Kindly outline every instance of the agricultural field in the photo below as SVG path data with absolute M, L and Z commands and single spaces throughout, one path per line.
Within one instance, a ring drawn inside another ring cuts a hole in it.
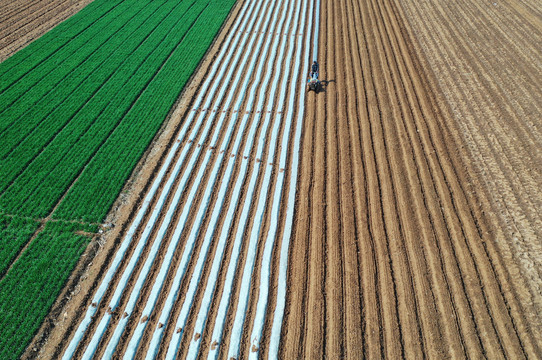
M 0 5 L 0 37 L 21 37 L 21 47 L 5 47 L 5 60 L 0 65 L 0 316 L 0 358 L 90 359 L 121 358 L 319 359 L 324 358 L 542 358 L 542 161 L 542 87 L 542 5 L 534 0 L 477 1 L 329 0 L 101 0 L 74 2 L 27 0 Z M 24 48 L 23 23 L 40 17 L 49 13 L 44 35 Z M 307 74 L 312 60 L 320 61 L 320 91 L 307 91 Z
M 0 212 L 2 220 L 3 249 L 1 263 L 0 295 L 3 327 L 0 348 L 0 358 L 18 358 L 40 325 L 92 237 L 97 231 L 130 174 L 161 125 L 231 9 L 234 1 L 107 1 L 97 0 L 0 64 L 0 132 L 2 140 L 0 151 Z M 64 12 L 63 4 L 13 2 L 4 6 L 2 25 L 19 24 L 23 13 L 27 22 L 45 12 Z M 7 27 L 3 39 L 7 39 L 11 28 Z
M 37 330 L 56 298 L 58 293 L 88 244 L 88 238 L 76 232 L 96 232 L 96 226 L 82 226 L 78 224 L 68 224 L 60 222 L 49 222 L 45 226 L 31 242 L 28 247 L 11 266 L 0 282 L 0 306 L 2 333 L 0 340 L 0 357 L 4 359 L 13 359 L 18 358 Z

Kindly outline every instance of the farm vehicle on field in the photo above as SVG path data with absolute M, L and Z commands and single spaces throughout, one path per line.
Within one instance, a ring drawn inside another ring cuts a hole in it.
M 307 83 L 308 87 L 308 91 L 314 90 L 317 94 L 320 89 L 321 83 L 319 79 L 318 80 L 319 70 L 319 66 L 317 62 L 313 60 L 313 64 L 311 66 L 311 70 L 309 73 L 309 77 Z
M 314 90 L 317 94 L 320 89 L 321 83 L 317 78 L 310 78 L 307 83 L 308 87 L 308 91 Z

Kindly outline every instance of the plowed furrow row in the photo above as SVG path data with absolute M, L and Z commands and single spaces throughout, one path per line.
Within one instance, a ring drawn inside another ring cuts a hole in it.
M 0 61 L 3 61 L 22 48 L 45 33 L 49 30 L 77 12 L 93 1 L 91 0 L 73 1 L 63 0 L 39 1 L 31 0 L 32 1 L 14 2 L 13 6 L 8 6 L 0 8 Z
M 486 307 L 487 305 L 487 300 L 486 302 Z M 502 350 L 503 349 L 499 350 L 502 351 Z
M 411 111 L 409 107 L 402 106 L 402 109 L 397 109 L 400 115 L 395 117 L 407 120 L 414 121 L 414 120 L 411 116 Z M 406 151 L 410 151 L 414 145 L 414 148 L 419 147 L 419 143 L 416 142 L 420 139 L 416 139 L 417 141 L 412 144 L 412 134 L 408 133 L 407 128 L 399 128 L 400 133 L 409 134 L 409 138 L 410 142 L 402 146 L 406 147 Z M 411 169 L 415 169 L 421 165 L 423 165 L 425 161 L 424 158 L 425 155 L 422 151 L 421 155 L 421 159 L 414 157 L 414 162 L 410 168 Z M 393 87 L 396 91 L 401 90 L 403 80 L 399 80 L 399 83 L 395 82 Z M 394 67 L 393 63 L 388 62 L 387 65 L 390 73 L 394 74 L 396 70 Z M 393 173 L 399 174 L 403 173 L 408 172 L 409 168 L 408 166 L 406 169 L 399 169 Z M 428 336 L 437 335 L 438 337 L 438 331 L 428 331 Z M 425 316 L 424 315 L 424 319 L 429 319 L 435 316 L 431 312 Z M 409 222 L 407 217 L 405 216 L 402 222 L 407 226 Z M 402 101 L 406 101 L 406 94 L 402 92 L 399 93 L 404 100 Z M 423 222 L 426 222 L 428 220 L 422 218 L 420 221 L 423 227 Z M 427 306 L 431 307 L 432 301 L 427 301 Z M 416 293 L 421 294 L 425 293 L 428 291 L 419 291 Z M 410 186 L 417 186 L 416 181 Z M 421 270 L 420 274 L 424 274 L 426 272 Z M 403 204 L 409 204 L 408 200 L 407 202 L 403 202 Z M 409 122 L 405 122 L 407 127 Z M 414 233 L 408 238 L 411 238 L 415 233 Z M 426 308 L 423 306 L 422 310 Z M 420 156 L 420 153 L 417 154 Z M 404 193 L 405 191 L 400 192 Z M 408 160 L 408 158 L 404 160 Z M 437 348 L 441 348 L 440 346 Z
M 412 22 L 413 30 L 427 54 L 441 52 L 445 62 L 436 62 L 430 55 L 428 59 L 436 70 L 437 78 L 459 126 L 461 141 L 465 141 L 468 150 L 475 160 L 474 166 L 482 182 L 487 186 L 494 211 L 489 212 L 493 223 L 499 224 L 495 236 L 500 239 L 498 249 L 503 255 L 510 272 L 519 279 L 524 278 L 528 285 L 518 285 L 516 291 L 520 292 L 523 304 L 531 308 L 530 313 L 539 312 L 533 308 L 540 308 L 540 276 L 538 262 L 540 250 L 538 239 L 540 227 L 539 164 L 539 139 L 540 90 L 529 85 L 538 80 L 540 72 L 538 60 L 524 62 L 515 45 L 516 39 L 524 43 L 520 51 L 525 54 L 539 52 L 536 44 L 540 39 L 541 26 L 534 26 L 530 32 L 525 32 L 522 24 L 534 13 L 514 10 L 521 8 L 521 4 L 503 3 L 496 9 L 501 17 L 499 28 L 490 28 L 492 38 L 499 40 L 501 45 L 497 46 L 478 35 L 478 31 L 471 31 L 474 27 L 470 14 L 476 14 L 485 24 L 491 24 L 492 17 L 479 6 L 464 3 L 456 13 L 456 7 L 448 3 L 443 10 L 433 4 L 422 9 L 415 6 L 403 6 L 410 19 L 420 19 Z M 465 42 L 460 35 L 467 31 L 476 41 Z M 531 315 L 530 321 L 540 328 L 540 320 Z M 498 55 L 488 56 L 490 46 Z M 457 17 L 450 19 L 449 14 L 460 13 Z M 449 75 L 462 74 L 457 79 Z M 436 26 L 441 20 L 445 26 Z M 439 33 L 440 39 L 433 35 Z M 526 76 L 531 80 L 523 81 Z
M 21 1 L 14 1 L 8 2 L 10 1 L 3 2 L 0 8 L 0 16 L 8 18 L 15 13 L 19 12 L 28 8 L 32 6 L 38 5 L 43 2 L 46 6 L 50 1 L 45 1 L 41 0 L 37 1 L 33 0 L 26 0 Z
M 62 11 L 62 5 L 67 5 L 62 3 L 55 3 L 50 1 L 46 2 L 42 1 L 38 3 L 32 3 L 28 6 L 15 9 L 16 13 L 12 13 L 4 15 L 10 20 L 2 21 L 0 28 L 0 32 L 6 32 L 10 33 L 18 29 L 22 28 L 28 24 L 36 20 L 37 17 L 44 16 L 46 17 L 49 12 Z M 27 15 L 21 18 L 13 15 L 17 13 L 25 13 L 26 11 Z

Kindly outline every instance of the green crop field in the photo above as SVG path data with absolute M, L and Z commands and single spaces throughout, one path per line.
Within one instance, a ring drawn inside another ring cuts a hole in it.
M 91 231 L 97 230 L 92 226 L 83 226 L 79 224 L 58 222 L 48 222 L 45 227 L 30 244 L 28 248 L 13 265 L 6 276 L 0 282 L 0 325 L 1 332 L 0 341 L 0 359 L 14 359 L 19 358 L 22 352 L 40 326 L 43 319 L 54 302 L 58 294 L 88 243 L 88 238 L 82 235 L 78 235 L 74 232 L 78 230 Z
M 213 40 L 235 2 L 230 0 L 96 0 L 84 9 L 5 61 L 0 66 L 0 231 L 2 252 L 0 256 L 0 359 L 18 358 L 33 337 L 89 241 L 87 237 L 77 234 L 76 230 L 95 231 L 106 215 L 132 171 L 165 119 L 168 113 Z
M 16 217 L 11 217 L 0 215 L 0 276 L 3 276 L 7 271 L 10 265 L 15 259 L 17 255 L 28 242 L 37 229 L 38 229 L 39 223 L 31 219 L 28 219 Z

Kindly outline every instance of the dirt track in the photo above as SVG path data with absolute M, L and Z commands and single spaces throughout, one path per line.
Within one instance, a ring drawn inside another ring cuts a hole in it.
M 230 106 L 225 94 L 217 105 L 196 107 L 198 92 L 209 95 L 204 79 L 223 84 L 210 61 L 203 64 L 193 86 L 172 116 L 166 134 L 177 132 L 169 141 L 165 135 L 149 157 L 150 171 L 132 189 L 134 196 L 118 211 L 129 220 L 109 236 L 108 246 L 134 235 L 101 300 L 92 304 L 102 280 L 115 258 L 105 249 L 89 271 L 90 277 L 81 283 L 82 295 L 69 305 L 43 355 L 56 358 L 70 346 L 86 315 L 93 314 L 74 349 L 75 357 L 82 357 L 86 349 L 95 346 L 95 357 L 105 356 L 109 345 L 119 355 L 135 349 L 137 356 L 147 355 L 156 332 L 161 334 L 158 356 L 164 358 L 168 347 L 175 339 L 181 356 L 250 357 L 272 358 L 276 348 L 281 358 L 477 358 L 536 358 L 541 356 L 539 263 L 540 213 L 539 123 L 541 111 L 536 42 L 541 29 L 538 5 L 526 1 L 506 7 L 514 16 L 493 14 L 467 2 L 412 2 L 365 0 L 321 0 L 319 58 L 324 92 L 303 94 L 304 69 L 296 78 L 294 62 L 285 56 L 271 55 L 271 50 L 300 44 L 293 58 L 309 59 L 302 49 L 316 29 L 299 17 L 313 12 L 310 0 L 289 25 L 255 25 L 244 32 L 271 42 L 270 52 L 256 51 L 255 63 L 269 64 L 282 83 L 298 92 L 284 92 L 284 105 L 279 107 L 281 92 L 258 91 L 262 75 L 245 65 L 227 62 L 227 67 L 247 81 L 245 88 L 226 84 L 225 90 L 239 106 Z M 520 41 L 505 58 L 513 61 L 505 71 L 499 72 L 499 58 L 483 50 L 485 30 L 472 31 L 475 19 L 496 26 L 498 42 Z M 156 194 L 146 201 L 170 150 L 180 167 L 169 166 L 165 178 L 178 171 L 161 210 L 153 221 L 153 212 L 168 185 L 163 179 Z M 227 48 L 226 35 L 236 26 L 235 18 L 250 20 L 267 11 L 281 11 L 291 2 L 281 1 L 282 6 L 266 6 L 262 12 L 241 12 L 245 2 L 240 2 L 212 52 Z M 285 299 L 279 345 L 275 345 L 276 316 Z M 530 31 L 510 33 L 507 21 L 527 24 Z M 288 274 L 281 282 L 284 249 L 288 249 Z M 146 238 L 139 261 L 128 271 L 138 252 L 136 244 Z M 296 183 L 295 207 L 289 207 L 289 194 Z M 169 294 L 176 295 L 164 322 Z M 298 173 L 296 167 L 296 137 L 300 146 Z M 172 268 L 161 276 L 161 268 L 171 260 Z M 303 123 L 296 123 L 301 107 L 304 102 Z M 164 287 L 153 303 L 153 288 Z M 244 53 L 255 46 L 230 47 Z M 155 262 L 151 256 L 154 243 L 157 249 Z M 451 31 L 457 23 L 463 35 Z M 136 226 L 138 212 L 142 213 L 141 225 Z M 286 285 L 285 297 L 276 294 Z M 257 95 L 249 101 L 252 85 Z M 511 93 L 508 80 L 518 87 Z M 198 121 L 188 122 L 192 111 Z M 174 322 L 184 316 L 181 327 Z M 306 25 L 295 31 L 295 23 Z M 289 220 L 294 222 L 289 237 Z
M 44 34 L 58 24 L 76 13 L 87 5 L 93 0 L 45 0 L 41 1 L 31 0 L 2 0 L 0 3 L 0 62 L 6 59 L 16 52 Z

